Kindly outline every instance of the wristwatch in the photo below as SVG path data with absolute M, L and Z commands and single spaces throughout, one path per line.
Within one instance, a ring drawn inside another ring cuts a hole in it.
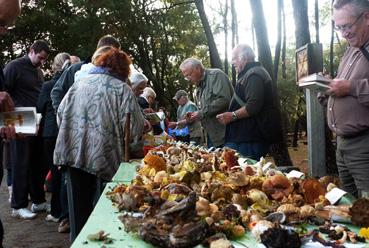
M 232 120 L 237 120 L 238 118 L 238 117 L 235 111 L 233 111 L 232 114 Z

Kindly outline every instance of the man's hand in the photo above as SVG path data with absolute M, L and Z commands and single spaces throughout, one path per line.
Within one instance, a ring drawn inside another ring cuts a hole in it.
M 332 88 L 327 91 L 328 94 L 339 97 L 343 97 L 349 95 L 350 87 L 351 84 L 349 80 L 343 79 L 333 79 L 329 86 Z
M 145 119 L 144 122 L 144 133 L 147 133 L 151 131 L 152 130 L 152 126 L 149 121 Z
M 14 109 L 14 103 L 12 99 L 8 93 L 4 91 L 0 91 L 0 112 L 4 112 L 13 111 Z M 15 127 L 13 125 L 9 125 L 6 127 L 4 127 L 0 129 L 0 137 L 3 139 L 15 139 L 16 137 Z
M 172 128 L 176 128 L 177 124 L 176 122 L 169 122 L 168 127 L 174 129 Z
M 151 113 L 155 113 L 155 111 L 151 108 L 145 108 L 147 109 L 143 109 L 143 112 L 146 114 Z
M 232 122 L 233 118 L 232 120 L 232 112 L 223 112 L 225 113 L 218 114 L 216 117 L 221 124 L 226 125 L 231 122 Z
M 200 114 L 199 111 L 195 111 L 194 113 L 193 111 L 189 117 L 186 116 L 186 120 L 188 118 L 190 122 L 192 122 L 196 121 L 200 118 Z
M 10 125 L 6 127 L 2 127 L 0 130 L 0 135 L 2 139 L 8 139 L 6 140 L 15 139 L 17 135 L 16 136 L 15 127 L 12 125 Z
M 4 112 L 13 111 L 14 109 L 14 103 L 12 99 L 8 93 L 4 91 L 1 91 L 0 94 L 0 112 Z

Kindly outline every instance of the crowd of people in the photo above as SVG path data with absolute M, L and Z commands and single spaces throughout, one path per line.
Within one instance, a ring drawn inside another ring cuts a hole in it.
M 142 157 L 143 145 L 143 135 L 148 132 L 161 134 L 169 129 L 182 130 L 176 138 L 185 142 L 217 148 L 230 147 L 244 156 L 257 160 L 268 153 L 271 145 L 282 140 L 281 116 L 279 111 L 277 94 L 270 75 L 255 58 L 254 51 L 246 44 L 237 45 L 232 51 L 232 62 L 238 74 L 236 85 L 232 85 L 227 75 L 221 69 L 205 68 L 202 62 L 195 58 L 187 58 L 178 66 L 184 78 L 195 87 L 195 96 L 182 89 L 178 90 L 172 98 L 178 103 L 176 122 L 166 120 L 165 124 L 149 122 L 144 115 L 158 111 L 155 106 L 156 93 L 153 88 L 148 86 L 149 80 L 145 75 L 135 69 L 129 56 L 121 47 L 119 41 L 109 34 L 99 39 L 95 52 L 84 62 L 66 52 L 59 53 L 53 59 L 51 80 L 44 82 L 41 67 L 48 58 L 50 51 L 49 44 L 43 40 L 36 40 L 30 47 L 27 54 L 6 64 L 1 74 L 0 111 L 10 111 L 17 107 L 36 107 L 42 118 L 38 135 L 30 136 L 15 133 L 14 127 L 5 127 L 1 129 L 3 157 L 1 165 L 6 167 L 12 216 L 24 219 L 34 219 L 38 212 L 47 211 L 46 221 L 60 222 L 58 232 L 71 232 L 71 241 L 75 239 L 90 215 L 106 183 L 110 181 L 125 157 L 128 145 L 131 153 Z M 365 68 L 369 66 L 369 53 L 365 52 L 369 45 L 369 2 L 365 0 L 336 0 L 333 6 L 333 18 L 337 28 L 350 45 L 339 67 L 337 78 L 331 83 L 327 112 L 329 126 L 337 135 L 337 163 L 343 188 L 356 196 L 369 189 L 368 145 L 369 141 L 368 99 L 369 75 Z M 19 0 L 0 0 L 0 34 L 4 33 L 20 12 Z M 52 192 L 50 204 L 45 199 L 44 183 L 47 172 L 51 170 L 52 180 L 51 186 Z M 0 221 L 0 237 L 2 242 L 3 229 Z M 29 198 L 32 204 L 28 210 Z M 128 127 L 130 136 L 126 136 Z M 1 167 L 1 179 L 4 172 Z

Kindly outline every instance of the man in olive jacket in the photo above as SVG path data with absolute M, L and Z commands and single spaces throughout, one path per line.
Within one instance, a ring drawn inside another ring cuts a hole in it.
M 207 142 L 208 147 L 222 147 L 224 144 L 225 130 L 225 126 L 221 124 L 217 121 L 216 115 L 227 110 L 233 94 L 233 88 L 226 74 L 219 69 L 205 69 L 201 61 L 194 58 L 189 58 L 181 62 L 180 69 L 185 79 L 196 85 L 196 102 L 200 110 L 192 113 L 190 119 L 193 121 L 200 120 L 206 134 Z

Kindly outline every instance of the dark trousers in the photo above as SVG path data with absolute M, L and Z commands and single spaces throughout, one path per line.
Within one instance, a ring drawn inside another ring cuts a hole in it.
M 259 161 L 261 157 L 265 157 L 269 151 L 270 147 L 270 144 L 266 143 L 256 142 L 248 142 L 240 143 L 228 142 L 223 146 L 231 148 L 235 150 L 245 157 L 250 158 L 254 160 Z
M 53 155 L 55 147 L 56 141 L 56 137 L 44 137 L 43 140 L 43 154 L 45 165 L 45 166 L 51 170 L 52 179 L 51 180 L 51 193 L 52 191 L 51 199 L 50 204 L 51 202 L 51 210 L 50 214 L 55 217 L 58 218 L 60 217 L 61 213 L 60 190 L 61 192 L 61 173 L 57 166 L 56 167 L 53 163 Z
M 347 191 L 356 197 L 360 197 L 363 192 L 369 192 L 369 131 L 363 134 L 355 137 L 346 138 L 337 136 L 337 141 L 336 158 L 339 175 L 342 185 L 343 190 Z
M 61 182 L 60 197 L 61 209 L 61 213 L 59 219 L 61 221 L 65 219 L 69 218 L 68 200 L 67 189 L 67 175 L 66 169 L 62 167 L 61 170 Z
M 3 164 L 3 167 L 7 169 L 7 186 L 11 186 L 12 184 L 12 174 L 11 165 L 10 148 L 10 141 L 6 141 L 2 142 L 2 153 L 1 151 L 2 158 L 1 160 Z
M 26 208 L 28 205 L 28 194 L 30 194 L 31 200 L 34 204 L 39 204 L 45 202 L 45 193 L 43 187 L 45 178 L 48 170 L 41 161 L 41 151 L 42 143 L 40 137 L 34 136 L 27 136 L 27 137 L 11 141 L 11 152 L 12 174 L 12 185 L 13 189 L 12 196 L 11 207 L 15 209 Z
M 69 167 L 68 166 L 66 176 L 67 174 L 67 182 L 68 200 L 69 212 L 70 234 L 71 242 L 73 242 L 87 221 L 103 190 L 104 184 L 105 182 L 94 175 L 86 172 L 80 169 Z

